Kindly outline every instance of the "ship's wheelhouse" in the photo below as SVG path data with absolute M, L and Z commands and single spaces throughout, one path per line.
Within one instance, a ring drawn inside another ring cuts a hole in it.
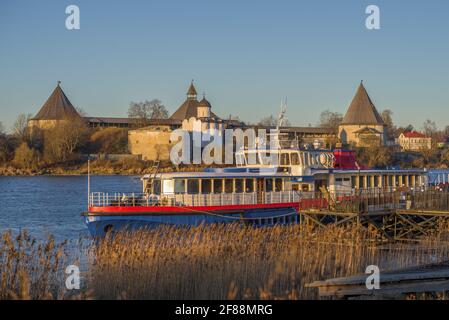
M 329 152 L 310 150 L 278 149 L 280 150 L 243 150 L 236 153 L 236 159 L 237 167 L 270 167 L 275 166 L 283 168 L 289 168 L 292 166 L 299 166 L 305 168 L 309 167 L 322 168 L 327 168 L 332 167 L 334 158 L 331 152 Z

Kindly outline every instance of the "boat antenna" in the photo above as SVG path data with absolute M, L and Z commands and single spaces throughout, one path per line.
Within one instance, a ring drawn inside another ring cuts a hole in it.
M 281 109 L 279 114 L 278 117 L 277 127 L 276 130 L 279 131 L 279 130 L 282 125 L 284 121 L 286 111 L 287 107 L 287 98 L 286 96 L 284 100 L 281 100 Z

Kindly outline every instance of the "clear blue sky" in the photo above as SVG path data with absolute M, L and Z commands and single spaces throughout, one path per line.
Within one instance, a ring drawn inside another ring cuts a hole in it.
M 395 122 L 400 125 L 411 123 L 419 128 L 426 118 L 434 119 L 441 128 L 449 123 L 449 0 L 414 1 L 388 0 L 238 1 L 230 0 L 210 1 L 98 1 L 64 0 L 44 1 L 0 0 L 0 121 L 9 129 L 19 113 L 36 113 L 52 91 L 58 79 L 72 103 L 93 116 L 126 116 L 129 101 L 159 98 L 172 113 L 183 101 L 190 80 L 194 78 L 199 93 L 205 91 L 215 113 L 221 116 L 238 115 L 242 120 L 255 121 L 270 114 L 277 114 L 281 98 L 288 96 L 288 119 L 295 125 L 316 124 L 321 111 L 328 109 L 344 113 L 362 78 L 379 111 L 388 108 L 393 109 Z M 381 12 L 381 30 L 371 32 L 365 28 L 365 7 L 370 4 L 379 5 Z M 65 7 L 70 4 L 79 5 L 81 13 L 81 30 L 69 31 L 65 29 Z

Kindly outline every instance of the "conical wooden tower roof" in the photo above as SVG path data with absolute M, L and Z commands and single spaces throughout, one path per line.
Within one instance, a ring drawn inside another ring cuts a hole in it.
M 33 119 L 36 120 L 61 120 L 80 116 L 61 88 L 58 80 L 58 84 L 50 96 L 42 107 Z
M 385 124 L 368 94 L 362 82 L 361 82 L 355 95 L 343 119 L 342 124 L 351 125 L 357 124 L 368 125 L 383 125 Z
M 192 117 L 197 117 L 198 113 L 198 107 L 200 103 L 197 99 L 197 92 L 192 81 L 187 93 L 187 98 L 183 104 L 170 116 L 170 119 L 175 120 L 182 121 L 185 119 L 189 119 Z M 212 112 L 209 113 L 211 118 L 219 119 L 219 117 Z M 210 103 L 208 102 L 208 107 L 211 107 Z M 204 104 L 204 101 L 200 102 Z

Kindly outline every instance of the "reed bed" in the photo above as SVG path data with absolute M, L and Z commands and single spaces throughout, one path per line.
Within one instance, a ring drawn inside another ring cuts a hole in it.
M 305 284 L 318 280 L 364 272 L 366 267 L 373 264 L 385 269 L 405 267 L 449 260 L 449 244 L 441 240 L 438 235 L 417 244 L 400 243 L 384 244 L 377 243 L 378 235 L 355 224 L 338 227 L 330 226 L 324 230 L 318 230 L 305 226 L 280 226 L 269 228 L 256 228 L 235 224 L 203 226 L 188 229 L 165 227 L 153 230 L 117 234 L 112 237 L 107 237 L 90 250 L 90 269 L 88 283 L 95 297 L 101 299 L 311 299 L 318 298 L 316 290 L 305 288 Z
M 54 237 L 50 236 L 44 241 L 39 242 L 30 236 L 27 231 L 21 231 L 18 235 L 14 235 L 9 231 L 1 234 L 0 255 L 0 299 L 59 299 L 63 297 L 61 287 L 61 282 L 64 278 L 61 269 L 65 262 L 64 258 L 68 255 L 64 250 L 66 242 L 56 243 Z
M 41 243 L 34 240 L 24 231 L 14 238 L 10 232 L 3 234 L 0 249 L 0 299 L 65 299 L 69 298 L 116 299 L 314 299 L 318 298 L 316 289 L 305 288 L 305 284 L 318 280 L 364 272 L 368 265 L 377 265 L 382 269 L 398 268 L 445 261 L 449 260 L 449 243 L 446 238 L 448 227 L 442 224 L 432 237 L 418 243 L 383 243 L 378 241 L 379 235 L 356 224 L 341 226 L 329 226 L 325 229 L 316 229 L 305 225 L 277 226 L 269 228 L 255 228 L 238 224 L 211 225 L 188 228 L 162 227 L 156 229 L 117 233 L 78 248 L 86 258 L 81 290 L 66 291 L 64 268 L 69 261 L 74 261 L 72 254 L 65 251 L 65 243 L 56 244 L 52 237 Z

